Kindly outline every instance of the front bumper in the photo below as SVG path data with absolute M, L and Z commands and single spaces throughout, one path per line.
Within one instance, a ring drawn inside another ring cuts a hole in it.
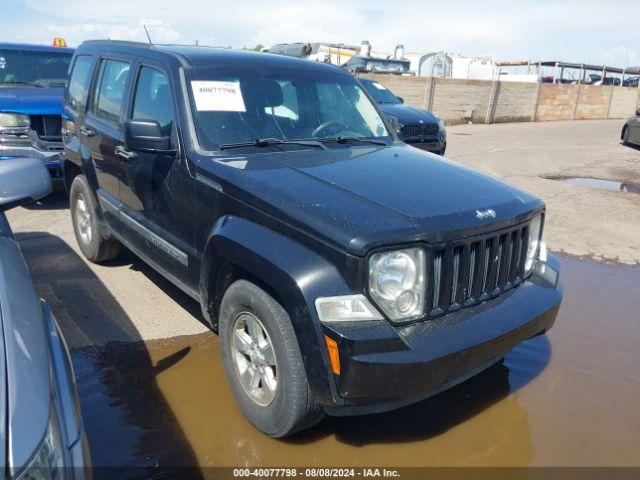
M 0 144 L 0 160 L 15 157 L 30 157 L 40 159 L 48 170 L 51 176 L 54 181 L 62 181 L 63 179 L 61 165 L 62 155 L 62 151 L 53 151 L 41 150 L 29 145 L 25 145 L 21 146 L 13 145 Z
M 327 412 L 334 415 L 349 415 L 382 412 L 413 403 L 456 385 L 495 363 L 521 342 L 548 331 L 554 323 L 562 298 L 562 287 L 558 279 L 558 262 L 551 254 L 546 264 L 540 263 L 532 276 L 518 287 L 498 297 L 473 307 L 455 312 L 436 319 L 396 328 L 386 322 L 358 322 L 323 325 L 324 333 L 338 342 L 342 372 L 334 377 L 340 401 L 326 407 Z
M 444 155 L 446 148 L 446 136 L 441 136 L 437 137 L 411 138 L 401 138 L 401 140 L 411 146 L 433 153 L 440 155 Z

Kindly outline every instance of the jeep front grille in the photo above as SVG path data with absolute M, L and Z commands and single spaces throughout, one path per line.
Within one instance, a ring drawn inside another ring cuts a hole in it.
M 434 317 L 463 308 L 478 304 L 503 293 L 520 284 L 525 276 L 524 268 L 528 238 L 528 223 L 508 229 L 434 248 L 428 252 L 427 273 L 426 311 L 429 317 Z
M 401 129 L 401 134 L 405 137 L 415 137 L 434 136 L 438 134 L 439 128 L 438 123 L 415 123 L 404 125 Z

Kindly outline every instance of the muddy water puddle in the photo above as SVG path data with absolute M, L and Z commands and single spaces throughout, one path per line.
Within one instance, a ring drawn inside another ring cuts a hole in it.
M 521 344 L 499 364 L 451 390 L 407 408 L 385 414 L 347 418 L 328 418 L 312 429 L 287 440 L 271 440 L 253 428 L 239 412 L 227 385 L 219 357 L 217 338 L 213 333 L 144 343 L 113 343 L 101 348 L 87 347 L 73 351 L 85 423 L 95 466 L 144 467 L 156 472 L 168 466 L 366 466 L 383 464 L 389 466 L 577 466 L 640 466 L 640 347 L 640 268 L 601 264 L 562 257 L 562 276 L 565 283 L 565 299 L 556 324 L 547 336 L 538 337 Z
M 610 180 L 584 177 L 567 177 L 569 178 L 562 177 L 558 178 L 554 177 L 544 177 L 554 180 L 559 180 L 566 184 L 585 186 L 602 190 L 608 191 L 640 194 L 640 185 Z

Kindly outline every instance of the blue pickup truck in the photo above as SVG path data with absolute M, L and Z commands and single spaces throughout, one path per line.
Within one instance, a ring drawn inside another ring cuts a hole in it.
M 36 45 L 0 43 L 0 160 L 12 157 L 34 157 L 43 161 L 54 180 L 62 180 L 60 161 L 63 147 L 62 142 L 62 113 L 63 93 L 73 49 Z

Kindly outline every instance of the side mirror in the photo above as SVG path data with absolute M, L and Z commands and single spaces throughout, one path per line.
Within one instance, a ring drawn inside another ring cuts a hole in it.
M 5 211 L 27 202 L 37 200 L 49 194 L 52 190 L 52 184 L 51 177 L 41 160 L 29 157 L 16 157 L 9 159 L 0 161 L 0 211 Z
M 399 96 L 396 96 L 396 97 L 402 105 L 403 103 L 404 105 L 404 98 Z
M 640 116 L 640 106 L 636 111 L 636 116 Z
M 171 149 L 171 141 L 170 137 L 163 136 L 161 127 L 158 121 L 154 120 L 127 120 L 125 124 L 124 139 L 124 146 L 127 150 L 154 153 L 172 153 L 176 151 Z

